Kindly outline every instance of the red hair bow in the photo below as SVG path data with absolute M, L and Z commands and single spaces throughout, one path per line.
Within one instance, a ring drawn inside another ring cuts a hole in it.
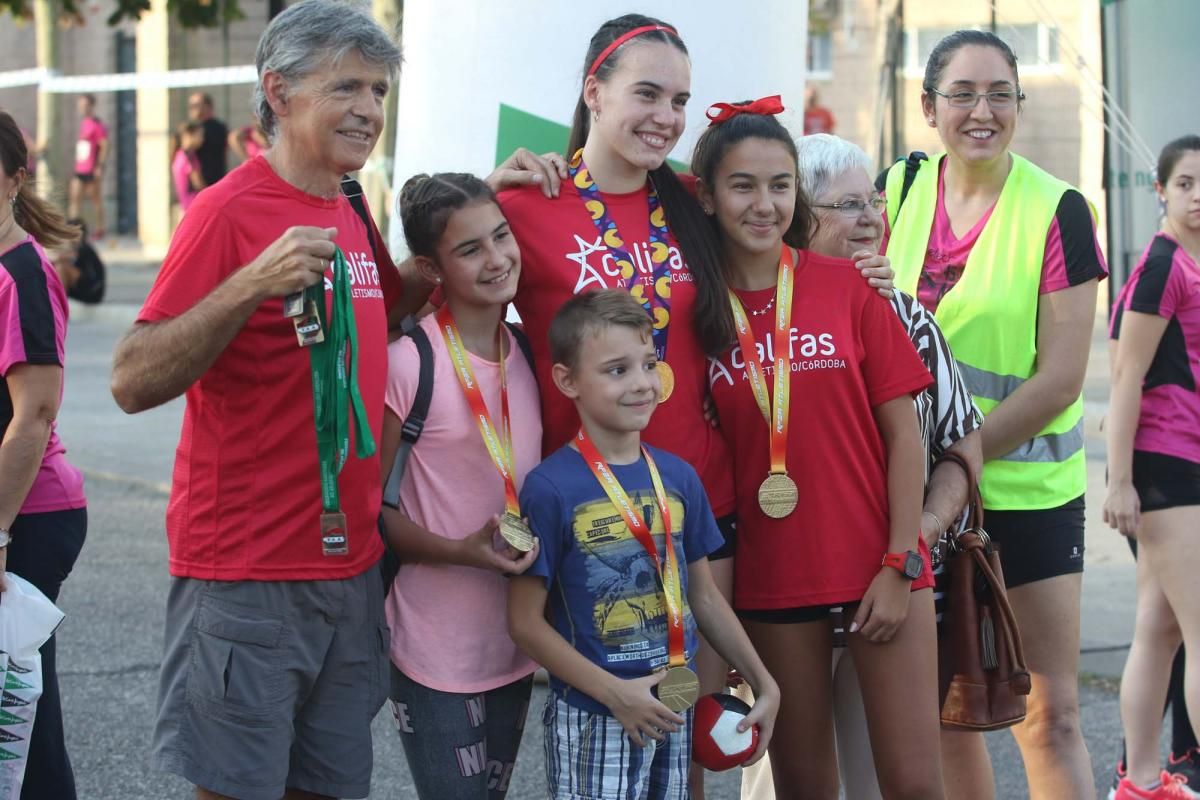
M 780 95 L 773 95 L 749 102 L 732 104 L 724 103 L 715 103 L 707 109 L 706 115 L 710 121 L 710 127 L 724 122 L 740 114 L 774 115 L 784 111 Z

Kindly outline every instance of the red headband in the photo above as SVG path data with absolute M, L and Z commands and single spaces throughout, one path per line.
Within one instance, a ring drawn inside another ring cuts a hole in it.
M 640 27 L 630 30 L 616 39 L 601 52 L 593 62 L 587 73 L 588 76 L 594 75 L 599 68 L 616 49 L 631 39 L 648 32 L 657 31 L 664 31 L 678 37 L 677 31 L 670 26 L 654 24 Z
M 710 121 L 709 127 L 720 124 L 740 114 L 775 115 L 784 111 L 780 95 L 773 95 L 749 102 L 737 104 L 715 103 L 707 109 L 706 115 Z

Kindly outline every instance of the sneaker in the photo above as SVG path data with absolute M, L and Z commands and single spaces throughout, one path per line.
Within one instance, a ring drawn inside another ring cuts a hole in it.
M 1186 787 L 1192 797 L 1200 798 L 1200 748 L 1191 748 L 1181 756 L 1177 758 L 1172 754 L 1168 756 L 1166 771 L 1172 774 L 1184 777 L 1186 781 Z
M 1181 775 L 1173 775 L 1169 772 L 1163 771 L 1160 776 L 1160 785 L 1152 789 L 1143 789 L 1136 786 L 1126 777 L 1120 780 L 1115 795 L 1115 800 L 1191 800 L 1195 796 L 1186 788 L 1187 778 Z
M 1126 768 L 1125 763 L 1122 759 L 1116 766 L 1114 775 L 1110 789 L 1107 795 L 1107 800 L 1115 800 L 1116 794 L 1120 783 L 1126 776 Z

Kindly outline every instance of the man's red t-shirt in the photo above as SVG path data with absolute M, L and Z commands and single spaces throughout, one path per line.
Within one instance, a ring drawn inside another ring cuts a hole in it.
M 558 198 L 546 199 L 536 187 L 501 192 L 500 203 L 521 248 L 522 268 L 515 304 L 531 343 L 541 395 L 543 418 L 543 455 L 549 454 L 571 440 L 580 424 L 573 403 L 559 392 L 552 381 L 548 331 L 555 313 L 573 295 L 585 291 L 626 286 L 614 264 L 615 259 L 602 242 L 577 190 L 570 181 L 564 181 Z M 703 417 L 702 404 L 707 392 L 705 377 L 706 357 L 692 329 L 696 292 L 693 277 L 673 236 L 668 261 L 671 273 L 671 313 L 666 359 L 674 371 L 676 383 L 673 395 L 658 407 L 643 435 L 644 441 L 680 456 L 698 471 L 715 514 L 720 517 L 734 511 L 733 484 L 722 436 Z M 653 281 L 649 250 L 648 190 L 644 188 L 626 194 L 603 194 L 608 209 L 638 269 L 638 280 L 647 285 Z
M 298 345 L 292 321 L 283 317 L 281 298 L 263 302 L 208 370 L 188 391 L 166 522 L 172 575 L 214 580 L 315 580 L 345 578 L 362 573 L 383 554 L 376 526 L 381 498 L 379 458 L 355 459 L 353 442 L 339 481 L 341 507 L 348 520 L 349 555 L 323 556 L 319 519 L 322 512 L 309 353 Z M 387 368 L 387 310 L 400 296 L 400 276 L 382 244 L 377 266 L 365 226 L 344 196 L 330 202 L 307 194 L 279 178 L 262 156 L 246 162 L 200 194 L 178 228 L 163 266 L 139 316 L 139 322 L 156 322 L 186 313 L 232 273 L 251 262 L 291 226 L 337 227 L 336 241 L 349 262 L 359 347 L 359 384 L 376 444 L 381 431 Z
M 871 409 L 895 398 L 923 390 L 933 381 L 889 303 L 870 288 L 848 260 L 828 258 L 801 251 L 796 268 L 790 341 L 792 364 L 788 426 L 787 471 L 799 488 L 799 506 L 790 516 L 779 520 L 768 518 L 757 505 L 758 488 L 769 472 L 769 430 L 750 389 L 740 345 L 709 364 L 709 381 L 730 452 L 737 488 L 738 531 L 735 564 L 735 607 L 742 609 L 794 608 L 859 601 L 878 572 L 889 543 L 889 522 L 886 450 Z M 773 313 L 752 314 L 767 309 L 776 291 L 772 289 L 737 292 L 750 319 L 760 359 L 766 369 L 768 386 L 773 386 Z M 923 541 L 918 549 L 926 561 L 925 576 L 913 582 L 915 589 L 933 585 L 927 549 Z

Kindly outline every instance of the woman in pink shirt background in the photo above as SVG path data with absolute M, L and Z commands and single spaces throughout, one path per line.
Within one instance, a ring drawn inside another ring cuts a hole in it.
M 26 168 L 28 155 L 22 134 L 9 114 L 0 113 L 0 283 L 0 589 L 6 589 L 3 576 L 6 569 L 32 583 L 53 602 L 83 546 L 87 520 L 82 474 L 65 459 L 65 450 L 56 433 L 55 422 L 63 392 L 64 347 L 68 312 L 66 293 L 43 247 L 55 247 L 79 235 L 54 208 L 35 196 Z M 55 637 L 51 637 L 41 649 L 44 692 L 38 702 L 21 796 L 75 799 L 73 772 L 64 744 L 60 696 L 56 672 Z
M 1105 522 L 1137 541 L 1137 608 L 1134 635 L 1121 683 L 1121 714 L 1126 740 L 1126 769 L 1114 796 L 1119 800 L 1184 797 L 1181 786 L 1189 782 L 1179 767 L 1195 750 L 1200 703 L 1200 587 L 1195 578 L 1200 566 L 1196 537 L 1200 527 L 1200 248 L 1200 136 L 1186 136 L 1169 143 L 1160 155 L 1155 186 L 1164 208 L 1164 221 L 1114 304 L 1111 328 L 1113 375 L 1108 422 L 1108 492 L 1104 508 Z M 1171 696 L 1172 705 L 1186 704 L 1192 734 L 1185 752 L 1177 750 L 1180 731 L 1175 732 L 1170 767 L 1163 772 L 1159 754 L 1163 701 L 1167 694 L 1174 658 L 1181 642 L 1189 653 L 1184 661 L 1183 697 Z
M 201 122 L 188 120 L 180 124 L 177 130 L 177 144 L 172 163 L 172 176 L 177 198 L 182 212 L 186 212 L 200 191 L 206 186 L 201 170 L 200 162 L 197 154 L 204 141 L 204 127 Z

